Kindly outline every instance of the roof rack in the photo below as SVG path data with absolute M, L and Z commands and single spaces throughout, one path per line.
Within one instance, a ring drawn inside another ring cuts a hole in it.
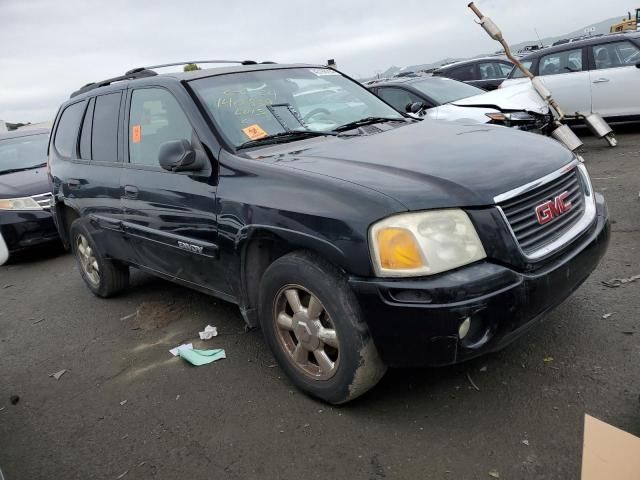
M 85 85 L 70 95 L 71 98 L 96 88 L 109 85 L 114 82 L 156 76 L 157 74 L 153 69 L 192 64 L 230 64 L 255 65 L 260 62 L 252 60 L 201 60 L 197 61 L 186 61 L 171 63 L 157 65 L 145 67 L 138 67 L 128 71 L 123 75 L 96 82 L 92 82 Z M 260 64 L 274 64 L 277 62 L 265 61 Z
M 201 60 L 197 61 L 184 61 L 157 65 L 137 68 L 128 71 L 126 74 L 133 73 L 144 70 L 149 70 L 168 67 L 184 65 L 191 64 L 230 64 L 253 65 L 258 64 L 258 62 L 253 60 L 242 60 L 244 61 L 236 60 Z M 261 62 L 266 64 L 274 63 L 276 62 Z

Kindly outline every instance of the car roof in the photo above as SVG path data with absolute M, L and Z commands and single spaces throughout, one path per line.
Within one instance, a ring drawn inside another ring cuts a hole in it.
M 425 80 L 431 80 L 439 82 L 447 81 L 451 82 L 464 83 L 457 80 L 445 77 L 428 75 L 416 77 L 408 77 L 394 78 L 386 80 L 381 81 L 378 83 L 367 85 L 367 88 L 370 88 L 384 86 L 396 86 L 402 84 L 410 84 Z
M 147 68 L 143 67 L 134 69 L 129 71 L 122 76 L 99 81 L 85 85 L 78 90 L 72 93 L 70 98 L 74 100 L 80 99 L 109 89 L 110 86 L 115 85 L 126 88 L 130 85 L 134 85 L 138 83 L 142 83 L 150 78 L 171 78 L 177 81 L 187 81 L 220 75 L 258 71 L 297 68 L 329 68 L 324 65 L 302 64 L 250 63 L 245 64 L 229 66 L 208 68 L 199 70 L 184 72 L 177 72 L 157 73 L 151 67 Z
M 640 38 L 640 32 L 631 31 L 629 32 L 615 33 L 597 36 L 573 41 L 554 46 L 551 46 L 535 51 L 520 58 L 521 61 L 535 59 L 552 53 L 575 49 L 596 44 L 609 43 L 628 39 L 630 38 L 635 39 Z
M 50 132 L 50 130 L 45 128 L 46 129 L 23 129 L 25 130 L 20 129 L 8 132 L 0 133 L 0 141 L 10 139 L 23 137 L 36 135 L 47 134 L 47 136 Z
M 447 70 L 451 68 L 455 68 L 469 64 L 482 61 L 502 61 L 512 63 L 509 59 L 502 55 L 494 55 L 496 56 L 475 57 L 477 58 L 468 59 L 455 62 L 438 67 L 435 71 L 440 72 Z

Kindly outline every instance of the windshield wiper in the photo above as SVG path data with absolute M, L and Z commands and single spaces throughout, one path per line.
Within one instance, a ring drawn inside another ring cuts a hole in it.
M 252 140 L 247 141 L 236 147 L 237 150 L 251 147 L 259 145 L 283 143 L 294 140 L 307 137 L 324 136 L 338 136 L 338 132 L 334 131 L 299 130 L 290 130 Z
M 0 170 L 0 175 L 14 173 L 33 169 L 38 168 L 44 167 L 48 164 L 45 161 L 45 163 L 34 165 L 33 166 L 17 168 L 5 170 Z
M 399 121 L 405 121 L 405 117 L 375 117 L 366 117 L 340 126 L 335 128 L 334 131 L 338 132 L 353 129 L 358 127 L 367 125 L 375 123 L 379 123 Z

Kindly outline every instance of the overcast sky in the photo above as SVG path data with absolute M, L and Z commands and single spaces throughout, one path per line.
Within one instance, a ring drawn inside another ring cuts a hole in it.
M 252 0 L 201 1 L 189 0 L 108 0 L 0 0 L 0 120 L 34 122 L 51 119 L 62 101 L 74 90 L 89 82 L 120 74 L 133 67 L 193 59 L 251 59 L 284 62 L 324 63 L 328 58 L 335 58 L 341 70 L 355 77 L 372 75 L 389 67 L 432 62 L 448 56 L 465 57 L 496 50 L 500 47 L 477 26 L 465 0 L 434 1 L 430 0 L 377 1 L 373 0 Z M 640 5 L 637 0 L 476 0 L 477 5 L 501 27 L 510 44 L 535 38 L 534 26 L 542 37 L 557 35 L 618 15 L 622 18 L 628 11 Z

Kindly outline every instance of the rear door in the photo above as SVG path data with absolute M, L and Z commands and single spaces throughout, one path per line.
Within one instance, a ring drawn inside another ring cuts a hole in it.
M 82 121 L 78 144 L 78 156 L 73 175 L 77 183 L 75 196 L 79 199 L 83 215 L 90 219 L 93 226 L 98 228 L 94 240 L 107 256 L 131 262 L 131 250 L 123 235 L 122 225 L 123 215 L 120 188 L 123 160 L 121 148 L 123 139 L 121 134 L 123 91 L 115 92 L 99 95 L 90 99 Z
M 591 90 L 590 75 L 587 68 L 586 49 L 568 47 L 566 50 L 555 52 L 542 56 L 538 63 L 538 74 L 562 109 L 569 115 L 577 113 L 591 113 Z
M 196 172 L 171 172 L 160 167 L 158 156 L 161 146 L 166 142 L 185 139 L 196 149 L 201 148 L 190 119 L 174 95 L 167 89 L 160 87 L 137 88 L 129 92 L 127 127 L 128 131 L 127 152 L 129 161 L 124 170 L 122 180 L 123 202 L 125 214 L 125 229 L 134 247 L 138 264 L 156 273 L 216 292 L 224 292 L 226 283 L 219 271 L 217 240 L 215 173 L 208 157 L 206 169 Z
M 640 115 L 640 102 L 637 93 L 640 82 L 640 69 L 635 65 L 640 65 L 640 48 L 628 40 L 618 42 L 595 45 L 589 48 L 591 68 L 590 74 L 593 103 L 593 111 L 606 117 L 623 116 L 635 116 Z
M 94 229 L 94 240 L 100 249 L 108 256 L 128 261 L 127 245 L 122 236 L 121 224 L 122 218 L 122 209 L 120 199 L 120 177 L 122 169 L 122 158 L 119 147 L 121 140 L 118 133 L 120 122 L 122 91 L 116 91 L 88 99 L 70 106 L 63 112 L 56 130 L 52 146 L 58 156 L 64 161 L 58 163 L 65 202 L 90 221 Z

